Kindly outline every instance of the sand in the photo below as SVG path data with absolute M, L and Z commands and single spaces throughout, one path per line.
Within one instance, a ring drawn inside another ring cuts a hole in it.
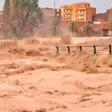
M 53 46 L 58 44 L 59 39 L 49 40 L 39 39 L 36 42 L 34 38 L 33 40 L 28 41 L 28 40 L 19 41 L 15 44 L 8 42 L 7 46 L 5 46 L 3 50 L 2 48 L 4 45 L 2 45 L 0 53 L 0 60 L 1 58 L 0 65 L 0 112 L 76 112 L 97 112 L 95 111 L 102 112 L 112 112 L 112 81 L 111 56 L 107 55 L 100 55 L 96 56 L 88 54 L 84 55 L 78 54 L 73 54 L 69 55 L 67 54 L 63 54 L 57 55 Z M 91 42 L 95 39 L 89 39 L 87 41 Z M 79 44 L 80 39 L 76 42 L 73 43 Z M 86 41 L 81 39 L 81 43 Z

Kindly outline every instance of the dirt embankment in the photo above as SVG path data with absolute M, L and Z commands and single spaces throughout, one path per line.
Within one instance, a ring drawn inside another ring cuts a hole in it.
M 54 38 L 46 39 L 47 40 L 40 38 L 41 39 L 32 38 L 19 41 L 15 40 L 7 42 L 1 43 L 0 44 L 0 49 L 1 47 L 0 54 L 0 59 L 3 60 L 13 60 L 13 62 L 7 63 L 8 71 L 7 69 L 2 67 L 2 72 L 4 72 L 4 68 L 5 69 L 6 73 L 10 74 L 14 73 L 18 72 L 16 73 L 27 71 L 28 69 L 32 69 L 44 68 L 44 67 L 56 70 L 61 69 L 76 69 L 84 72 L 91 73 L 112 73 L 112 56 L 107 54 L 105 55 L 96 55 L 84 53 L 77 52 L 70 54 L 60 54 L 58 55 L 56 54 L 55 45 L 59 44 L 59 45 L 63 44 L 64 45 L 73 44 L 73 40 L 71 40 L 71 37 L 67 36 L 60 39 L 52 39 Z M 24 60 L 23 63 L 22 66 L 21 63 L 18 63 L 17 58 L 18 60 L 23 59 Z M 100 41 L 99 40 L 99 44 L 104 44 L 104 40 Z M 24 63 L 26 60 L 25 60 L 24 59 L 27 59 L 28 62 L 31 64 L 26 64 Z M 97 42 L 95 41 L 89 43 L 91 44 L 92 45 Z M 9 70 L 10 70 L 9 68 L 14 69 L 9 72 Z M 29 60 L 28 60 L 29 58 L 31 59 Z M 98 45 L 98 40 L 97 43 Z M 106 40 L 108 41 L 110 40 Z M 107 43 L 109 42 L 105 42 Z

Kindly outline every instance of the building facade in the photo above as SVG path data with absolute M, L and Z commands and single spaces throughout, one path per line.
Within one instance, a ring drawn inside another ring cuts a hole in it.
M 58 15 L 61 21 L 69 21 L 67 22 L 71 21 L 84 22 L 92 22 L 93 20 L 94 15 L 96 15 L 96 8 L 92 7 L 91 7 L 89 3 L 79 3 L 75 4 L 62 6 L 60 9 L 57 9 L 57 17 Z
M 108 21 L 112 21 L 112 8 L 108 10 L 107 9 Z
M 103 13 L 97 14 L 94 16 L 94 22 L 93 22 L 96 27 L 95 26 L 95 30 L 99 30 L 102 31 L 102 36 L 112 36 L 112 22 L 111 24 L 112 20 L 112 9 L 108 9 L 107 11 Z
M 107 11 L 103 13 L 99 13 L 94 16 L 94 21 L 100 21 L 100 22 L 104 21 L 108 21 L 112 20 L 112 9 L 108 9 Z

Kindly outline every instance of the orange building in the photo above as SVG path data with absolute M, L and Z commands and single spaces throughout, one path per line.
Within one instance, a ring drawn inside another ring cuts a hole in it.
M 91 7 L 89 3 L 78 3 L 76 4 L 66 5 L 61 7 L 60 9 L 57 9 L 57 16 L 59 16 L 61 21 L 67 22 L 71 21 L 84 22 L 92 22 L 93 20 L 93 16 L 96 15 L 96 8 L 92 7 Z

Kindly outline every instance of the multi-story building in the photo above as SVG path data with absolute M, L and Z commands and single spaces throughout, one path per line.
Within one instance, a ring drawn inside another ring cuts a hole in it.
M 96 8 L 92 7 L 91 7 L 89 3 L 78 3 L 76 4 L 66 5 L 61 7 L 60 9 L 57 9 L 57 13 L 59 11 L 61 12 L 56 16 L 59 16 L 61 21 L 70 21 L 85 22 L 92 22 L 93 20 L 93 16 L 96 15 Z
M 105 22 L 103 21 L 108 21 L 112 20 L 112 9 L 108 9 L 107 11 L 103 13 L 99 13 L 94 16 L 94 21 L 98 21 L 103 22 L 101 21 Z
M 98 30 L 102 31 L 102 35 L 105 36 L 112 36 L 112 27 L 110 22 L 112 21 L 112 9 L 108 9 L 107 11 L 103 13 L 97 14 L 94 16 L 94 22 L 95 30 L 98 31 Z

